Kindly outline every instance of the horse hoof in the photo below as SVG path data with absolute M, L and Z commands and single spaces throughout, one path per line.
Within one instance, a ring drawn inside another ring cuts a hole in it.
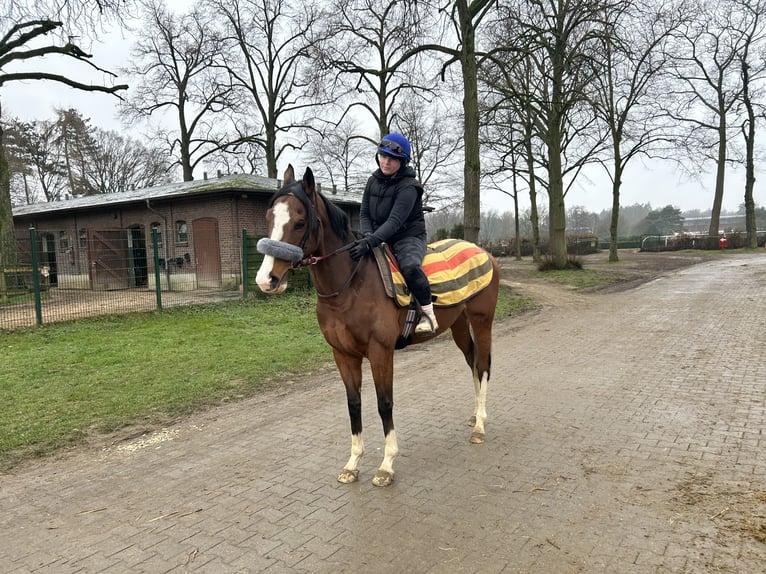
M 475 416 L 471 416 L 468 421 L 468 426 L 473 427 L 476 425 L 476 418 Z
M 357 481 L 359 472 L 358 470 L 351 470 L 343 469 L 337 478 L 338 482 L 345 484 L 349 484 Z
M 470 443 L 473 444 L 483 444 L 485 441 L 485 433 L 473 432 L 470 438 Z
M 389 486 L 393 481 L 394 477 L 393 473 L 386 471 L 378 470 L 375 475 L 372 481 L 373 485 L 379 487 Z

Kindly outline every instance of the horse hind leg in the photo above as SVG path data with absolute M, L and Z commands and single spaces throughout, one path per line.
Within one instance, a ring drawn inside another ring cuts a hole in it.
M 471 444 L 482 444 L 485 440 L 485 430 L 484 426 L 487 418 L 486 402 L 491 369 L 491 338 L 492 316 L 485 320 L 472 320 L 471 325 L 472 339 L 474 346 L 474 361 L 472 366 L 475 394 L 475 404 L 473 418 L 474 428 L 471 438 Z
M 474 428 L 470 440 L 471 444 L 480 444 L 485 442 L 485 430 L 484 426 L 487 418 L 486 406 L 487 388 L 489 376 L 491 358 L 488 351 L 484 352 L 484 344 L 489 343 L 482 337 L 479 345 L 473 336 L 471 326 L 465 311 L 451 327 L 451 331 L 453 339 L 462 352 L 467 363 L 472 371 L 475 395 L 473 413 L 468 422 L 469 426 Z
M 470 440 L 471 444 L 481 444 L 485 442 L 485 423 L 487 418 L 486 405 L 487 390 L 489 379 L 489 372 L 480 373 L 478 369 L 474 366 L 473 371 L 474 388 L 475 392 L 474 411 L 472 416 L 469 420 L 469 426 L 473 426 L 473 431 Z

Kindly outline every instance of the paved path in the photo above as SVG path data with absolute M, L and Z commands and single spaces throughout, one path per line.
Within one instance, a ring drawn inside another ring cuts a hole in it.
M 628 292 L 594 296 L 573 306 L 547 309 L 504 324 L 496 332 L 486 445 L 470 445 L 466 420 L 472 408 L 472 390 L 467 370 L 447 338 L 399 353 L 395 417 L 400 446 L 395 485 L 383 490 L 369 482 L 381 458 L 382 438 L 371 385 L 365 388 L 366 453 L 359 484 L 341 485 L 334 480 L 350 448 L 344 393 L 335 373 L 326 371 L 281 393 L 220 408 L 153 435 L 37 465 L 0 478 L 0 571 L 5 573 L 324 572 L 643 573 L 762 572 L 766 561 L 766 295 L 766 255 L 731 257 L 679 271 Z

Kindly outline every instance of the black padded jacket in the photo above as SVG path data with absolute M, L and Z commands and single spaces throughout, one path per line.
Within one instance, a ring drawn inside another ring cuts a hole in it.
M 423 187 L 415 178 L 415 173 L 411 166 L 403 166 L 394 176 L 385 176 L 379 168 L 371 175 L 366 184 L 360 210 L 360 229 L 365 234 L 372 234 L 372 244 L 377 245 L 384 241 L 392 245 L 401 238 L 410 237 L 425 236 L 426 230 L 422 201 Z

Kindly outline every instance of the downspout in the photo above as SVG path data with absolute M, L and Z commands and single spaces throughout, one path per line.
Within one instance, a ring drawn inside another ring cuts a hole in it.
M 163 242 L 165 268 L 166 278 L 167 276 L 168 289 L 170 292 L 170 263 L 168 257 L 168 236 L 170 232 L 168 226 L 167 217 L 153 208 L 150 204 L 150 200 L 148 198 L 144 201 L 146 202 L 147 209 L 161 217 L 163 219 L 165 226 L 165 230 Z

